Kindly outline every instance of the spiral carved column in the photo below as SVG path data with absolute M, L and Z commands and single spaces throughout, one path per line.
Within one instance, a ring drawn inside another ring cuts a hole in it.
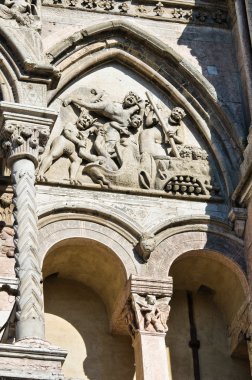
M 14 226 L 16 239 L 15 240 L 16 250 L 15 257 L 16 261 L 15 268 L 16 275 L 20 282 L 17 298 L 16 299 L 17 309 L 16 318 L 17 316 L 16 338 L 21 339 L 29 337 L 44 338 L 43 294 L 42 289 L 42 279 L 38 254 L 38 235 L 36 205 L 35 178 L 35 168 L 34 163 L 30 160 L 22 159 L 13 162 L 12 173 L 14 196 L 14 206 L 15 204 L 14 217 L 15 221 Z
M 0 112 L 3 122 L 0 132 L 0 142 L 12 173 L 12 177 L 14 193 L 14 214 L 15 244 L 16 248 L 15 257 L 16 261 L 15 266 L 16 275 L 19 280 L 18 293 L 16 299 L 17 308 L 16 317 L 17 321 L 16 330 L 16 340 L 31 339 L 44 339 L 44 324 L 43 301 L 42 276 L 38 254 L 38 231 L 36 197 L 35 180 L 35 170 L 38 163 L 38 156 L 42 152 L 50 134 L 50 130 L 54 123 L 57 116 L 53 111 L 34 107 L 30 108 L 24 105 L 1 102 L 0 108 Z

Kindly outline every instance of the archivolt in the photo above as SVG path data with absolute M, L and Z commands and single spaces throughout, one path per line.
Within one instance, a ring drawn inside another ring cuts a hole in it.
M 228 193 L 231 193 L 238 180 L 235 173 L 239 173 L 239 165 L 242 155 L 242 148 L 238 133 L 230 121 L 232 116 L 227 117 L 220 106 L 214 89 L 210 83 L 175 51 L 162 42 L 145 31 L 141 31 L 128 22 L 114 20 L 102 23 L 78 32 L 58 44 L 48 52 L 51 61 L 62 73 L 61 79 L 56 90 L 50 92 L 49 99 L 49 104 L 64 91 L 67 86 L 96 67 L 112 61 L 116 61 L 129 67 L 145 78 L 166 93 L 174 103 L 185 108 L 209 146 L 216 158 L 224 178 Z
M 134 259 L 133 245 L 123 236 L 108 226 L 103 225 L 93 221 L 89 221 L 74 219 L 70 219 L 66 216 L 65 219 L 54 220 L 54 221 L 45 225 L 40 229 L 39 234 L 40 243 L 39 244 L 39 252 L 42 268 L 43 261 L 45 256 L 50 249 L 58 243 L 68 239 L 76 238 L 80 238 L 94 240 L 109 248 L 118 258 L 124 267 L 127 279 L 132 274 L 136 274 L 140 272 L 140 265 L 137 260 Z
M 173 262 L 178 259 L 183 255 L 192 252 L 195 254 L 205 255 L 206 254 L 214 260 L 217 260 L 223 262 L 235 271 L 246 283 L 246 265 L 244 255 L 244 248 L 243 243 L 241 240 L 230 234 L 216 231 L 205 231 L 198 228 L 193 229 L 191 225 L 183 229 L 175 228 L 170 230 L 168 237 L 163 239 L 152 254 L 150 260 L 149 260 L 148 273 L 155 271 L 162 277 L 168 276 L 170 268 Z

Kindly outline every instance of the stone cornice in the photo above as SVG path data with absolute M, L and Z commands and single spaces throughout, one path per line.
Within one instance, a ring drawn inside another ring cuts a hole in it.
M 166 0 L 162 1 L 145 0 L 145 2 L 128 0 L 130 1 L 119 2 L 114 0 L 43 0 L 43 5 L 52 7 L 99 13 L 106 13 L 119 15 L 121 16 L 145 18 L 159 21 L 174 22 L 189 24 L 187 23 L 203 26 L 203 25 L 217 27 L 227 28 L 229 23 L 226 2 L 217 2 L 201 1 L 200 4 L 195 4 L 195 1 L 172 1 Z

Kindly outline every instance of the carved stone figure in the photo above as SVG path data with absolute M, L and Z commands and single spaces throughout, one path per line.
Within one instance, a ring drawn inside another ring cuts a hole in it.
M 146 91 L 146 98 L 141 98 L 130 90 L 124 97 L 122 102 L 113 101 L 110 95 L 101 90 L 81 88 L 63 101 L 63 115 L 69 115 L 69 121 L 63 128 L 63 132 L 53 140 L 48 155 L 44 157 L 40 165 L 37 179 L 43 182 L 47 179 L 45 175 L 54 162 L 63 156 L 70 159 L 70 183 L 77 185 L 85 182 L 85 178 L 90 184 L 90 179 L 102 187 L 115 188 L 143 189 L 147 191 L 159 191 L 175 196 L 218 196 L 220 191 L 217 180 L 212 173 L 207 152 L 199 146 L 186 145 L 186 124 L 182 121 L 186 115 L 182 107 L 173 107 L 169 113 L 162 107 L 157 106 L 150 93 Z M 70 120 L 74 114 L 80 114 L 76 122 Z M 149 253 L 141 251 L 144 260 L 148 259 Z
M 3 193 L 0 197 L 0 221 L 4 222 L 8 225 L 12 225 L 12 215 L 14 206 L 12 202 L 12 199 L 13 195 L 9 193 Z
M 103 162 L 105 161 L 104 157 L 93 155 L 86 149 L 87 137 L 97 129 L 94 125 L 96 120 L 83 109 L 81 112 L 79 117 L 75 124 L 69 123 L 64 127 L 62 135 L 54 139 L 51 146 L 49 154 L 42 160 L 37 178 L 41 181 L 46 181 L 45 173 L 49 168 L 53 162 L 64 155 L 68 157 L 71 161 L 70 170 L 70 184 L 78 184 L 77 177 L 78 170 L 83 159 L 89 162 L 92 161 Z
M 183 109 L 179 107 L 175 107 L 172 111 L 168 119 L 167 126 L 166 130 L 161 126 L 154 111 L 152 110 L 149 112 L 146 118 L 146 124 L 147 128 L 141 133 L 139 144 L 140 142 L 140 153 L 148 153 L 154 157 L 157 156 L 165 156 L 168 154 L 174 155 L 174 152 L 171 152 L 169 141 L 169 138 L 172 138 L 176 144 L 183 144 L 184 140 L 183 132 L 181 128 L 181 120 L 185 117 L 185 113 Z
M 29 26 L 31 23 L 33 19 L 32 12 L 34 15 L 36 9 L 35 5 L 30 2 L 32 1 L 26 0 L 4 0 L 4 4 L 0 4 L 0 18 L 7 19 L 15 19 L 18 23 L 22 25 Z
M 140 239 L 139 244 L 139 252 L 145 262 L 147 262 L 152 252 L 153 252 L 156 247 L 156 242 L 154 234 L 143 234 Z
M 133 294 L 132 297 L 133 308 L 136 314 L 136 321 L 138 329 L 147 331 L 152 332 L 152 331 L 159 332 L 168 332 L 167 321 L 169 315 L 170 309 L 169 303 L 170 299 L 169 297 L 164 297 L 157 299 L 155 295 L 148 295 L 145 297 L 135 294 Z
M 129 135 L 128 128 L 129 121 L 132 115 L 139 111 L 141 109 L 143 114 L 143 108 L 144 104 L 142 100 L 134 93 L 130 92 L 126 95 L 124 99 L 123 104 L 112 102 L 110 98 L 103 93 L 99 94 L 94 89 L 93 92 L 95 95 L 93 102 L 86 102 L 83 100 L 75 97 L 71 97 L 65 100 L 64 105 L 66 106 L 72 103 L 76 104 L 77 106 L 84 107 L 88 110 L 94 112 L 107 118 L 111 121 L 111 126 L 117 130 L 122 134 Z
M 14 237 L 15 233 L 13 228 L 6 226 L 5 223 L 1 222 L 0 223 L 0 250 L 1 254 L 5 254 L 9 257 L 14 257 L 14 252 L 15 248 L 14 241 Z

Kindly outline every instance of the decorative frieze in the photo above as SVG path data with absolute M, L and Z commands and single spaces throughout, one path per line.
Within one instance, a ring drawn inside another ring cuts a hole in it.
M 215 4 L 216 8 L 212 6 L 210 7 L 206 5 L 201 7 L 180 4 L 178 8 L 167 2 L 156 1 L 155 3 L 149 2 L 141 3 L 141 1 L 123 1 L 125 2 L 110 0 L 43 0 L 43 5 L 65 8 L 83 10 L 95 12 L 103 12 L 130 16 L 135 17 L 141 17 L 166 21 L 186 23 L 192 23 L 202 25 L 207 25 L 227 27 L 228 25 L 228 14 L 225 7 L 221 8 L 218 4 Z

